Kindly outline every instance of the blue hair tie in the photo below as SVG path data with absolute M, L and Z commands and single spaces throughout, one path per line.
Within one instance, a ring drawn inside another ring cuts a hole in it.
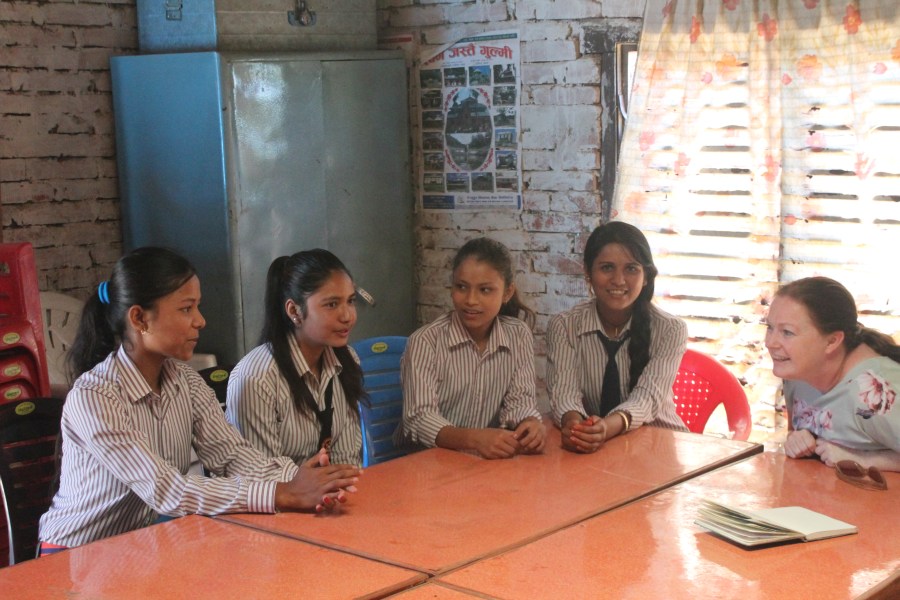
M 99 284 L 97 293 L 101 303 L 106 305 L 110 304 L 108 292 L 108 281 L 104 281 Z

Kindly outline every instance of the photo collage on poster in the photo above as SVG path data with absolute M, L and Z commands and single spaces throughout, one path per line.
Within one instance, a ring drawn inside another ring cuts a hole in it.
M 517 33 L 496 32 L 462 40 L 423 63 L 419 71 L 422 165 L 421 204 L 424 209 L 474 209 L 521 208 L 519 132 L 519 70 Z

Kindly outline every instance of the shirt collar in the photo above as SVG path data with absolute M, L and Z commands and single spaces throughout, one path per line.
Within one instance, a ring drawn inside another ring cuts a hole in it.
M 448 346 L 453 347 L 463 344 L 470 343 L 474 345 L 474 342 L 463 324 L 456 311 L 452 311 L 451 314 L 448 341 Z M 502 324 L 502 319 L 498 316 L 495 320 L 487 341 L 485 350 L 492 353 L 500 348 L 510 349 L 509 337 Z
M 588 303 L 588 307 L 582 315 L 576 331 L 576 335 L 580 336 L 588 334 L 593 334 L 597 332 L 603 332 L 603 326 L 598 312 L 596 308 L 596 304 L 593 300 Z M 626 331 L 630 330 L 631 322 L 630 317 L 619 334 L 620 338 Z
M 121 380 L 127 398 L 133 403 L 137 403 L 154 394 L 152 389 L 134 362 L 121 345 L 116 352 L 116 359 Z M 163 363 L 161 373 L 161 382 L 163 390 L 168 391 L 171 386 L 173 393 L 177 393 L 179 389 L 177 381 L 177 366 L 173 359 L 166 359 Z M 169 395 L 164 392 L 163 397 Z
M 331 347 L 326 346 L 323 355 L 323 367 L 319 377 L 323 381 L 340 373 L 342 369 L 342 365 L 340 363 Z M 288 339 L 292 361 L 299 374 L 303 377 L 312 372 L 300 349 L 298 342 L 293 334 L 289 334 Z

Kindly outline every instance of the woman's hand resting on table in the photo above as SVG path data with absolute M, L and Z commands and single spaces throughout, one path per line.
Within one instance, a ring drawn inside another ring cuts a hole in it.
M 876 467 L 882 471 L 900 471 L 900 453 L 890 450 L 855 450 L 818 438 L 816 445 L 816 452 L 821 460 L 828 466 L 834 467 L 836 463 L 842 460 L 851 460 L 860 464 L 863 468 Z
M 784 446 L 785 454 L 792 458 L 801 458 L 818 455 L 819 459 L 827 466 L 834 467 L 838 461 L 851 460 L 866 468 L 874 466 L 883 471 L 900 471 L 900 453 L 892 450 L 859 450 L 851 449 L 829 441 L 817 438 L 807 430 L 798 430 L 789 433 Z
M 514 431 L 500 428 L 460 428 L 452 426 L 445 426 L 439 432 L 435 442 L 436 446 L 453 450 L 474 451 L 484 458 L 491 459 L 511 458 L 519 453 L 534 453 L 542 451 L 545 432 L 543 424 L 538 419 L 529 418 L 524 420 Z
M 288 482 L 280 482 L 276 485 L 275 506 L 278 511 L 314 511 L 319 512 L 332 509 L 347 501 L 347 494 L 356 492 L 355 486 L 362 471 L 357 466 L 344 464 L 331 465 L 326 451 L 320 450 L 317 454 L 301 464 L 294 478 Z
M 784 450 L 786 455 L 791 458 L 802 458 L 812 456 L 816 453 L 816 445 L 817 441 L 815 436 L 807 430 L 796 430 L 788 433 L 784 446 Z
M 516 439 L 515 432 L 509 430 L 496 428 L 490 428 L 486 429 L 471 430 L 471 444 L 473 449 L 483 457 L 488 459 L 509 458 L 515 455 L 519 449 L 519 441 Z
M 594 415 L 582 419 L 581 415 L 575 412 L 570 412 L 563 416 L 561 424 L 561 434 L 562 444 L 565 449 L 576 452 L 591 453 L 596 451 L 603 446 L 607 438 L 607 428 L 605 422 L 601 417 Z
M 537 454 L 542 452 L 544 447 L 546 432 L 544 424 L 540 419 L 533 417 L 528 417 L 522 421 L 514 431 L 514 436 L 517 440 L 519 444 L 519 452 L 525 454 Z

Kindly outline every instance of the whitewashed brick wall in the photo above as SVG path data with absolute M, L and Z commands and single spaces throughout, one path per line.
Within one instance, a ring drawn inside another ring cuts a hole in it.
M 581 260 L 585 238 L 599 222 L 606 198 L 601 187 L 602 138 L 601 133 L 601 85 L 612 85 L 613 73 L 603 71 L 598 45 L 609 45 L 602 32 L 631 29 L 639 32 L 646 0 L 550 0 L 447 2 L 436 0 L 378 0 L 379 34 L 384 37 L 411 33 L 418 44 L 417 57 L 424 58 L 460 38 L 490 30 L 517 29 L 521 41 L 522 105 L 521 109 L 524 209 L 520 212 L 419 212 L 416 216 L 420 289 L 418 318 L 423 324 L 449 308 L 449 266 L 456 248 L 473 236 L 487 235 L 505 243 L 513 252 L 518 266 L 517 283 L 527 302 L 537 311 L 536 338 L 536 363 L 543 403 L 547 402 L 543 382 L 546 372 L 545 331 L 548 317 L 588 298 Z M 777 393 L 769 371 L 759 371 L 759 356 L 753 354 L 730 366 L 735 374 L 754 384 L 747 389 L 754 415 L 754 439 L 763 440 L 783 429 L 784 423 L 773 407 Z M 694 340 L 692 347 L 714 354 L 738 339 L 703 345 L 703 340 Z M 711 420 L 707 430 L 724 434 L 728 425 L 720 409 Z M 411 124 L 414 143 L 418 134 L 417 94 L 412 94 Z
M 29 241 L 35 247 L 40 288 L 83 296 L 104 275 L 121 253 L 121 236 L 108 60 L 109 55 L 134 52 L 137 42 L 133 1 L 3 1 L 0 5 L 0 198 L 2 202 L 2 238 L 4 242 Z
M 416 221 L 419 322 L 427 322 L 449 307 L 449 265 L 456 249 L 469 238 L 487 234 L 511 247 L 518 265 L 518 287 L 539 316 L 536 328 L 537 368 L 542 381 L 545 373 L 544 333 L 548 317 L 586 298 L 587 290 L 581 275 L 580 256 L 587 235 L 599 221 L 605 199 L 600 189 L 600 85 L 611 76 L 601 71 L 599 58 L 586 51 L 585 31 L 611 21 L 640 23 L 645 0 L 514 0 L 502 1 L 378 0 L 375 18 L 379 37 L 413 33 L 420 56 L 465 36 L 491 30 L 518 29 L 522 52 L 522 156 L 524 171 L 524 208 L 521 212 L 417 213 Z M 135 0 L 49 0 L 0 1 L 0 218 L 3 241 L 29 241 L 35 246 L 41 288 L 85 297 L 121 254 L 121 236 L 108 60 L 111 55 L 137 53 Z M 371 19 L 371 0 L 312 1 L 310 7 L 322 14 L 359 11 L 359 24 Z M 247 6 L 223 0 L 220 9 L 242 11 Z M 411 125 L 418 124 L 417 107 L 412 106 Z M 331 29 L 322 35 L 342 35 L 344 31 Z M 240 38 L 237 24 L 229 32 Z M 355 33 L 369 41 L 366 30 Z
M 138 53 L 136 0 L 3 0 L 0 4 L 0 219 L 3 242 L 29 241 L 35 247 L 40 289 L 53 290 L 83 298 L 106 275 L 122 252 L 122 244 L 109 68 L 110 55 Z M 298 34 L 287 23 L 287 11 L 294 8 L 293 0 L 221 1 L 217 7 L 221 49 L 366 49 L 376 47 L 375 0 L 312 0 L 308 6 L 317 12 L 317 25 Z
M 549 316 L 567 309 L 588 297 L 582 274 L 581 252 L 588 233 L 599 223 L 603 197 L 600 187 L 600 84 L 604 78 L 598 57 L 583 52 L 585 27 L 602 23 L 607 16 L 641 18 L 644 2 L 558 0 L 448 2 L 417 0 L 378 0 L 378 14 L 381 37 L 412 33 L 418 44 L 417 57 L 426 57 L 461 37 L 493 30 L 518 30 L 521 42 L 521 134 L 524 197 L 522 211 L 446 212 L 418 212 L 416 218 L 419 284 L 419 319 L 423 324 L 449 308 L 449 266 L 455 250 L 470 238 L 485 234 L 504 243 L 512 250 L 518 267 L 517 284 L 526 302 L 537 311 L 536 340 L 538 375 L 542 382 L 546 371 L 544 334 Z M 418 107 L 412 106 L 413 139 L 418 135 Z

